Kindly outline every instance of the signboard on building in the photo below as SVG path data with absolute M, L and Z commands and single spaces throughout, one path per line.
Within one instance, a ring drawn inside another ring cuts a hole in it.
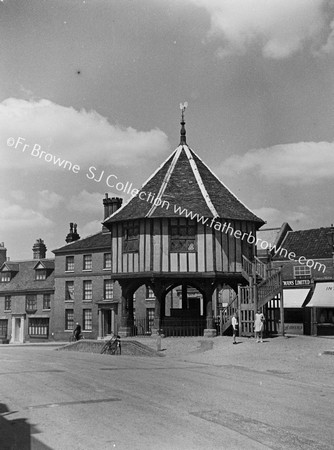
M 311 280 L 309 279 L 294 279 L 292 280 L 283 280 L 283 286 L 286 287 L 291 287 L 300 286 L 311 285 Z
M 289 334 L 302 335 L 304 334 L 304 329 L 303 323 L 284 323 L 284 330 L 285 334 Z

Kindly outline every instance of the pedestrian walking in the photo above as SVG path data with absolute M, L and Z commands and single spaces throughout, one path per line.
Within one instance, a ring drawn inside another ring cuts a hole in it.
M 81 327 L 79 323 L 77 321 L 76 326 L 76 327 L 73 332 L 74 337 L 77 342 L 80 338 L 81 336 Z
M 238 314 L 234 313 L 232 319 L 233 336 L 233 344 L 237 344 L 236 339 L 237 332 L 238 328 L 238 324 L 237 315 Z
M 263 337 L 264 323 L 265 319 L 263 313 L 261 313 L 260 309 L 258 309 L 256 314 L 255 315 L 254 327 L 255 335 L 257 342 L 263 342 Z

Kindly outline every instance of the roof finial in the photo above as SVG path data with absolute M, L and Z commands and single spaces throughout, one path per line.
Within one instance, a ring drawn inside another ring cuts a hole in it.
M 188 102 L 186 102 L 182 103 L 184 104 L 180 103 L 181 115 L 181 120 L 180 125 L 181 123 L 180 140 L 180 145 L 182 145 L 186 144 L 186 133 L 184 117 L 184 112 L 188 105 Z

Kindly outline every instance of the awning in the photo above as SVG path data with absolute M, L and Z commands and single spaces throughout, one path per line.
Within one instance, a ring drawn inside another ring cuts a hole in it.
M 283 289 L 283 302 L 284 308 L 301 308 L 307 296 L 310 291 L 310 288 L 300 288 L 296 289 Z
M 334 282 L 328 282 L 326 283 L 316 283 L 314 292 L 312 297 L 310 301 L 306 306 L 311 307 L 325 307 L 334 308 Z

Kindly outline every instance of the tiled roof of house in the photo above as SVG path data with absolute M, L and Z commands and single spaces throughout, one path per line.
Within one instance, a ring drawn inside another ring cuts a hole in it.
M 230 191 L 188 146 L 184 144 L 179 146 L 143 185 L 140 192 L 128 202 L 106 219 L 105 224 L 117 221 L 139 218 L 174 217 L 186 216 L 182 214 L 173 207 L 185 208 L 200 216 L 236 220 L 240 220 L 256 222 L 260 228 L 265 222 L 254 214 L 240 201 Z M 160 198 L 162 206 L 154 206 L 154 198 Z
M 18 271 L 19 269 L 19 265 L 18 263 L 6 261 L 7 262 L 3 263 L 2 268 L 5 268 L 5 270 L 12 271 Z
M 265 242 L 269 244 L 268 250 L 272 246 L 276 245 L 276 249 L 281 244 L 283 239 L 288 231 L 292 231 L 292 230 L 288 223 L 284 222 L 281 226 L 282 227 L 272 228 L 268 228 L 262 229 L 257 232 L 257 237 L 260 239 L 257 243 L 258 252 L 259 250 L 260 252 L 262 248 L 260 243 Z
M 35 268 L 40 265 L 44 267 L 42 268 L 49 269 L 54 269 L 54 260 L 49 260 L 44 259 L 40 260 L 36 260 Z
M 54 254 L 66 253 L 69 254 L 73 252 L 100 250 L 109 250 L 110 252 L 111 246 L 111 237 L 110 233 L 105 233 L 101 232 L 95 234 L 78 240 L 67 244 L 64 246 L 54 250 L 53 251 Z
M 9 263 L 19 269 L 14 272 L 11 281 L 7 282 L 0 282 L 0 292 L 4 293 L 18 291 L 24 291 L 29 292 L 42 291 L 54 289 L 54 259 L 42 259 L 38 260 L 34 259 L 35 260 L 19 261 Z M 34 269 L 39 260 L 40 261 L 48 266 L 47 278 L 44 280 L 36 280 L 36 273 Z M 6 264 L 8 267 L 8 261 L 2 265 L 2 269 Z
M 287 252 L 294 252 L 298 258 L 302 256 L 308 259 L 332 258 L 332 249 L 328 241 L 327 235 L 330 230 L 330 226 L 325 228 L 321 228 L 305 230 L 289 231 L 286 236 L 281 245 L 281 248 L 287 249 Z M 275 260 L 283 260 L 288 258 L 283 256 L 285 252 L 278 253 L 272 258 Z

